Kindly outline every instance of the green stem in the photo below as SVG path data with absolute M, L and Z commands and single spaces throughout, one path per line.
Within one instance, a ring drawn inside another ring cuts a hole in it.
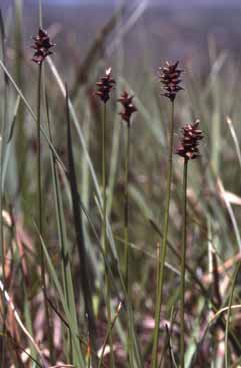
M 39 229 L 40 237 L 43 238 L 42 209 L 42 203 L 41 180 L 41 90 L 42 86 L 41 82 L 42 78 L 42 61 L 39 66 L 38 80 L 37 101 L 37 170 L 38 192 L 38 225 Z M 48 338 L 49 347 L 50 351 L 50 357 L 51 363 L 54 363 L 53 349 L 53 345 L 52 341 L 51 334 L 52 329 L 50 319 L 48 305 L 47 293 L 47 289 L 45 277 L 45 272 L 44 253 L 42 245 L 40 243 L 41 270 L 41 280 L 43 289 L 44 299 L 44 305 L 47 324 Z M 43 13 L 42 0 L 38 0 L 39 27 L 43 29 Z
M 180 328 L 180 364 L 181 368 L 185 368 L 185 346 L 184 342 L 185 332 L 185 319 L 184 315 L 185 309 L 185 277 L 186 265 L 185 267 L 186 259 L 186 252 L 187 218 L 187 177 L 188 159 L 185 158 L 184 164 L 183 177 L 183 220 L 182 239 L 181 262 L 181 302 L 180 315 L 181 313 L 180 320 L 181 323 Z
M 126 146 L 125 167 L 125 174 L 124 205 L 124 273 L 126 288 L 128 292 L 129 290 L 128 280 L 129 278 L 129 196 L 128 192 L 129 182 L 129 163 L 130 141 L 130 126 L 128 123 L 127 128 L 127 139 Z
M 129 261 L 130 263 L 129 256 L 129 168 L 130 146 L 130 123 L 127 124 L 127 129 L 125 161 L 125 177 L 124 200 L 124 274 L 125 284 L 128 296 L 128 300 L 131 301 L 130 289 L 129 270 Z M 131 327 L 130 323 L 131 316 L 128 311 L 128 331 L 127 354 L 130 367 L 134 366 L 132 346 L 131 331 Z
M 41 123 L 41 84 L 42 68 L 42 64 L 39 65 L 38 82 L 37 103 L 37 187 L 37 192 L 38 200 L 37 198 L 38 204 L 38 221 L 39 231 L 42 236 L 42 203 L 41 182 L 41 131 L 40 127 Z M 42 261 L 42 256 L 41 259 Z
M 37 194 L 38 216 L 38 227 L 40 235 L 43 239 L 42 206 L 42 202 L 41 179 L 41 91 L 42 83 L 41 85 L 42 73 L 42 62 L 39 66 L 38 80 L 37 93 Z M 45 278 L 45 272 L 44 253 L 42 247 L 40 243 L 40 250 L 41 272 L 41 280 L 43 289 L 44 299 L 44 304 L 47 324 L 49 345 L 51 352 L 51 361 L 52 359 L 52 348 L 51 350 L 52 345 L 51 332 L 50 334 L 51 328 L 47 298 L 47 288 Z
M 102 228 L 103 250 L 105 255 L 108 259 L 107 235 L 107 212 L 106 179 L 106 131 L 107 109 L 105 102 L 104 107 L 102 123 L 102 179 L 103 201 L 103 215 Z M 110 367 L 113 368 L 114 366 L 114 361 L 113 346 L 111 326 L 112 321 L 111 310 L 110 284 L 107 268 L 105 266 L 105 276 L 106 294 L 107 316 L 107 327 L 110 332 L 109 338 L 110 348 Z
M 169 222 L 169 212 L 171 192 L 172 174 L 172 159 L 173 149 L 174 127 L 174 101 L 171 104 L 171 122 L 169 140 L 168 165 L 168 173 L 166 193 L 166 201 L 164 219 L 163 238 L 162 243 L 162 247 L 160 252 L 159 267 L 159 273 L 157 293 L 156 299 L 155 314 L 155 323 L 154 338 L 152 354 L 152 363 L 151 368 L 157 368 L 158 364 L 158 349 L 159 333 L 160 317 L 162 301 L 163 294 L 164 274 L 164 268 L 167 249 L 168 232 Z
M 103 213 L 102 228 L 103 246 L 105 254 L 106 254 L 107 250 L 107 245 L 106 226 L 106 161 L 105 163 L 106 155 L 106 151 L 105 147 L 106 143 L 106 117 L 107 113 L 106 104 L 104 104 L 103 118 L 102 121 L 102 181 L 103 201 Z

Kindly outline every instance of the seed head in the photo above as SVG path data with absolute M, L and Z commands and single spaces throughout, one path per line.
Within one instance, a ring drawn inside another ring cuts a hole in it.
M 118 100 L 122 105 L 123 107 L 123 111 L 119 113 L 124 121 L 126 121 L 129 126 L 131 117 L 132 114 L 137 111 L 137 109 L 133 103 L 132 102 L 132 101 L 134 97 L 133 94 L 131 97 L 125 90 L 124 92 Z
M 115 81 L 112 77 L 111 74 L 112 70 L 113 69 L 109 68 L 105 71 L 105 76 L 101 78 L 99 82 L 96 83 L 98 90 L 96 93 L 104 103 L 105 103 L 109 100 L 110 96 L 110 92 L 112 89 L 115 83 Z
M 35 41 L 33 46 L 31 47 L 35 50 L 34 55 L 32 59 L 35 62 L 40 65 L 44 61 L 47 56 L 52 54 L 52 51 L 50 51 L 51 48 L 55 46 L 56 45 L 52 43 L 46 31 L 41 28 L 39 28 L 38 34 L 32 39 Z
M 182 136 L 180 144 L 177 149 L 176 153 L 187 160 L 192 159 L 194 159 L 200 156 L 199 147 L 198 149 L 199 143 L 199 141 L 203 139 L 203 134 L 201 130 L 197 128 L 199 128 L 199 120 L 196 120 L 194 123 L 190 124 L 186 124 L 182 129 Z
M 179 61 L 173 64 L 170 64 L 167 60 L 163 66 L 159 68 L 160 73 L 159 77 L 160 81 L 163 85 L 163 87 L 162 87 L 164 91 L 165 92 L 160 94 L 168 98 L 173 102 L 175 99 L 177 92 L 184 89 L 180 86 L 181 81 L 180 76 L 183 71 L 179 69 L 178 68 Z

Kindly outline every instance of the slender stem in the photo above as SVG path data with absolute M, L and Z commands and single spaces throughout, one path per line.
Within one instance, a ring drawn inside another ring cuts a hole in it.
M 128 124 L 127 127 L 127 140 L 126 145 L 125 166 L 125 178 L 124 199 L 124 250 L 124 274 L 126 286 L 127 291 L 129 291 L 128 278 L 129 280 L 129 196 L 128 192 L 129 182 L 129 164 L 130 142 L 130 124 Z
M 125 172 L 124 205 L 124 274 L 125 284 L 128 296 L 128 300 L 131 301 L 130 291 L 129 268 L 129 261 L 130 263 L 129 256 L 129 168 L 130 146 L 130 123 L 127 123 L 126 142 L 125 165 Z M 127 354 L 130 368 L 134 365 L 133 359 L 132 343 L 131 334 L 131 327 L 130 322 L 131 316 L 128 310 L 128 327 L 127 350 Z
M 40 237 L 43 238 L 42 210 L 42 202 L 41 179 L 41 104 L 42 72 L 42 61 L 39 66 L 38 80 L 37 101 L 37 173 L 38 189 L 37 187 L 38 193 L 38 224 Z M 45 270 L 44 253 L 42 245 L 40 244 L 41 269 L 41 280 L 43 289 L 44 299 L 44 306 L 47 324 L 48 338 L 49 347 L 50 353 L 50 357 L 51 363 L 54 363 L 54 359 L 53 352 L 54 351 L 53 346 L 51 335 L 51 331 L 52 331 L 49 313 L 47 295 L 47 289 L 45 277 Z M 42 28 L 43 26 L 43 13 L 42 0 L 39 0 L 38 3 L 39 23 L 39 27 Z
M 41 237 L 43 237 L 42 209 L 42 201 L 41 178 L 41 91 L 42 83 L 41 85 L 42 75 L 42 62 L 39 66 L 38 78 L 37 95 L 37 194 L 38 216 L 38 226 Z M 48 307 L 47 296 L 47 289 L 45 277 L 45 271 L 44 254 L 42 246 L 40 244 L 40 250 L 41 272 L 41 280 L 43 289 L 44 299 L 44 304 L 46 316 L 47 326 L 49 332 L 51 331 L 51 327 Z M 50 349 L 52 345 L 51 333 L 48 333 L 48 338 Z M 52 359 L 52 350 L 51 352 L 51 361 Z
M 102 181 L 103 201 L 103 213 L 102 228 L 103 246 L 105 254 L 106 254 L 107 250 L 107 245 L 106 226 L 106 161 L 105 163 L 106 156 L 106 152 L 105 148 L 106 142 L 106 119 L 107 111 L 106 104 L 104 104 L 103 116 L 102 123 Z
M 185 319 L 184 315 L 185 309 L 185 278 L 186 264 L 185 266 L 186 260 L 186 252 L 187 218 L 187 177 L 188 159 L 185 158 L 184 162 L 183 177 L 183 220 L 182 239 L 181 262 L 181 302 L 180 315 L 181 313 L 180 319 L 181 323 L 180 328 L 180 364 L 181 368 L 185 368 L 185 346 L 184 342 L 185 332 Z
M 38 81 L 37 102 L 37 183 L 38 209 L 38 221 L 39 231 L 42 236 L 42 203 L 41 182 L 41 131 L 40 127 L 41 123 L 41 86 L 42 66 L 42 62 L 39 66 Z
M 107 111 L 106 102 L 104 105 L 102 124 L 102 179 L 103 201 L 103 215 L 102 228 L 103 250 L 106 257 L 108 253 L 107 238 L 107 212 L 106 179 L 106 129 Z M 109 340 L 110 346 L 110 367 L 113 368 L 114 366 L 114 361 L 113 346 L 111 326 L 112 321 L 111 310 L 110 286 L 110 281 L 108 275 L 108 271 L 105 267 L 105 276 L 106 294 L 107 316 L 107 327 L 110 332 Z
M 155 316 L 155 323 L 154 338 L 152 356 L 152 368 L 157 368 L 158 364 L 158 350 L 159 332 L 160 318 L 161 308 L 162 302 L 163 292 L 165 261 L 167 249 L 168 232 L 169 222 L 169 212 L 171 192 L 172 174 L 172 159 L 173 149 L 174 127 L 174 101 L 171 104 L 171 124 L 169 134 L 169 141 L 168 164 L 168 172 L 166 194 L 166 200 L 164 217 L 163 238 L 162 243 L 162 247 L 160 252 L 159 267 L 159 273 L 157 293 L 156 297 Z

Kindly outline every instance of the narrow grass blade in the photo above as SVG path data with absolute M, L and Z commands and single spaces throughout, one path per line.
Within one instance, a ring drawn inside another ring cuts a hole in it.
M 78 335 L 78 329 L 75 322 L 70 310 L 67 304 L 67 302 L 64 296 L 63 289 L 58 279 L 58 275 L 57 274 L 54 266 L 49 255 L 47 248 L 44 241 L 39 234 L 39 235 L 45 256 L 49 270 L 50 275 L 52 279 L 56 289 L 58 292 L 60 300 L 64 310 L 66 319 L 69 325 L 73 340 L 74 360 L 74 364 L 81 368 L 85 368 L 85 361 L 79 344 Z M 36 230 L 37 232 L 37 227 Z
M 241 169 L 241 153 L 240 146 L 237 135 L 236 134 L 233 123 L 230 117 L 227 116 L 226 118 L 226 122 L 228 126 L 234 143 L 236 152 L 237 153 L 238 161 Z
M 60 244 L 61 258 L 61 265 L 63 288 L 63 294 L 67 307 L 68 305 L 69 315 L 72 320 L 72 324 L 77 332 L 78 330 L 77 313 L 76 308 L 72 276 L 70 262 L 70 255 L 67 238 L 66 229 L 63 206 L 62 196 L 57 170 L 56 164 L 56 160 L 54 156 L 52 151 L 50 149 L 51 165 L 52 172 L 54 189 L 55 207 L 56 215 L 58 231 L 58 235 Z M 50 120 L 48 102 L 47 94 L 46 96 L 47 120 L 49 132 L 49 136 L 51 143 L 53 143 L 50 124 Z M 72 337 L 70 334 L 70 351 L 72 344 Z M 78 362 L 78 355 L 73 359 Z M 77 354 L 79 352 L 74 349 L 74 354 Z
M 95 347 L 95 339 L 96 333 L 95 320 L 93 311 L 91 290 L 89 282 L 90 277 L 87 268 L 87 262 L 86 251 L 84 242 L 83 229 L 82 216 L 80 210 L 79 203 L 79 195 L 78 191 L 74 160 L 73 151 L 73 146 L 71 130 L 70 122 L 68 90 L 66 86 L 66 103 L 67 125 L 67 142 L 68 162 L 69 166 L 68 170 L 70 185 L 71 192 L 73 213 L 77 247 L 78 248 L 80 267 L 80 282 L 82 286 L 83 296 L 84 294 L 85 310 L 87 315 L 88 321 L 88 325 L 92 346 Z

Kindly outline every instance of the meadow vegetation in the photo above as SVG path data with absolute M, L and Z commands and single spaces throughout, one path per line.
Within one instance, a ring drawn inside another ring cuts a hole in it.
M 146 24 L 144 2 L 139 2 L 131 10 L 125 4 L 110 14 L 104 14 L 106 18 L 85 45 L 81 56 L 77 32 L 72 32 L 70 23 L 62 30 L 39 3 L 31 14 L 35 14 L 35 31 L 31 33 L 33 22 L 27 27 L 23 20 L 24 12 L 28 11 L 21 0 L 15 0 L 10 13 L 0 8 L 0 120 L 1 131 L 0 168 L 0 334 L 0 367 L 57 367 L 117 367 L 144 368 L 171 367 L 203 367 L 228 368 L 241 366 L 240 310 L 241 214 L 240 174 L 241 166 L 241 124 L 240 49 L 234 37 L 231 49 L 224 49 L 216 37 L 210 34 L 199 48 L 187 42 L 171 48 L 172 32 L 179 35 L 173 18 L 163 26 L 160 36 L 155 25 L 155 36 L 160 37 L 162 47 L 149 54 L 153 40 Z M 190 21 L 183 29 L 184 40 L 190 36 Z M 152 19 L 156 26 L 158 18 L 152 8 Z M 94 23 L 96 14 L 90 17 L 90 28 Z M 241 27 L 232 32 L 238 36 Z

